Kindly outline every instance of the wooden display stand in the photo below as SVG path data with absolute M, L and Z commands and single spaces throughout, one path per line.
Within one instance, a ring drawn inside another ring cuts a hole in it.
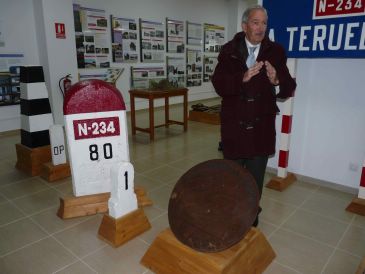
M 364 257 L 359 266 L 355 274 L 364 274 L 365 272 L 365 257 Z
M 143 90 L 135 89 L 129 91 L 130 97 L 130 110 L 131 123 L 132 135 L 136 135 L 136 131 L 140 131 L 144 132 L 149 133 L 151 141 L 154 140 L 155 134 L 155 128 L 162 127 L 168 127 L 173 124 L 182 125 L 185 133 L 189 127 L 187 122 L 188 118 L 188 112 L 187 108 L 188 104 L 188 89 L 184 88 L 177 88 L 179 89 L 159 90 Z M 149 120 L 149 128 L 144 128 L 138 127 L 136 124 L 135 98 L 142 98 L 148 100 Z M 169 100 L 170 97 L 175 97 L 177 96 L 183 96 L 183 121 L 178 121 L 170 119 L 169 109 L 170 105 Z M 165 103 L 164 107 L 165 111 L 165 119 L 164 124 L 155 125 L 154 114 L 154 99 L 164 99 Z
M 151 228 L 151 226 L 147 218 L 144 213 L 143 209 L 140 208 L 128 214 L 117 219 L 113 218 L 108 214 L 104 214 L 103 219 L 98 231 L 98 237 L 115 247 L 119 246 L 141 234 L 145 231 Z
M 42 168 L 43 164 L 51 161 L 51 150 L 50 145 L 34 148 L 30 148 L 21 144 L 15 144 L 16 148 L 17 158 L 16 168 L 29 174 L 32 176 L 40 175 Z
M 189 120 L 194 121 L 200 122 L 217 125 L 220 125 L 220 113 L 214 112 L 210 112 L 198 111 L 190 110 L 189 113 Z
M 276 256 L 273 250 L 263 234 L 257 228 L 252 228 L 245 237 L 237 244 L 223 251 L 215 253 L 204 253 L 194 250 L 178 241 L 170 229 L 166 229 L 159 234 L 142 258 L 141 263 L 146 267 L 159 274 L 192 274 L 230 274 L 253 273 L 262 273 Z
M 354 198 L 351 203 L 347 206 L 346 210 L 350 212 L 364 216 L 365 216 L 365 199 L 358 198 Z
M 110 192 L 90 195 L 88 195 L 78 197 L 72 196 L 60 198 L 60 206 L 58 210 L 57 214 L 60 218 L 65 219 L 84 216 L 97 214 L 98 213 L 106 213 L 108 210 L 108 201 L 110 197 Z M 152 205 L 152 201 L 147 197 L 145 190 L 141 187 L 135 187 L 134 191 L 137 197 L 138 206 L 141 207 Z
M 51 163 L 53 162 L 43 163 L 40 176 L 45 179 L 49 182 L 51 182 L 65 178 L 71 176 L 71 172 L 70 168 L 69 163 L 60 164 L 55 166 Z
M 268 188 L 282 192 L 284 190 L 298 179 L 296 177 L 293 173 L 288 173 L 286 177 L 284 178 L 278 177 L 276 176 L 271 179 L 266 185 L 267 189 Z

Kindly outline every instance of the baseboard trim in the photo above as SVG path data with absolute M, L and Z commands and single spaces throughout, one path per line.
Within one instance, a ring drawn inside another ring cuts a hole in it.
M 0 132 L 0 137 L 14 136 L 19 135 L 20 135 L 20 129 L 14 129 L 16 130 L 12 130 Z
M 299 181 L 305 182 L 313 184 L 324 187 L 326 187 L 340 191 L 352 194 L 357 195 L 359 190 L 356 188 L 351 187 L 342 185 L 336 183 L 323 180 L 303 175 L 298 174 L 294 172 L 293 172 Z M 277 168 L 267 167 L 265 172 L 276 175 L 277 173 Z

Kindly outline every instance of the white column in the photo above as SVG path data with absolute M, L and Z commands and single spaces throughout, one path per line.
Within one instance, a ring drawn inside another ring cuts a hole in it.
M 44 71 L 45 81 L 48 89 L 51 107 L 55 123 L 64 125 L 63 112 L 63 96 L 59 90 L 58 83 L 59 79 L 67 74 L 71 74 L 73 83 L 77 82 L 78 76 L 76 55 L 75 38 L 73 11 L 73 4 L 72 0 L 33 0 L 34 8 L 36 30 L 36 35 L 40 60 L 42 66 Z M 63 23 L 65 26 L 65 38 L 56 38 L 55 23 Z

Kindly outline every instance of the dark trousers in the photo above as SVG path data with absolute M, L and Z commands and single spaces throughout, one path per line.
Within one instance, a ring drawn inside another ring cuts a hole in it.
M 256 182 L 259 192 L 259 197 L 261 198 L 263 186 L 264 177 L 267 164 L 268 160 L 268 156 L 255 156 L 257 157 L 249 158 L 238 159 L 235 161 L 247 169 L 253 176 Z

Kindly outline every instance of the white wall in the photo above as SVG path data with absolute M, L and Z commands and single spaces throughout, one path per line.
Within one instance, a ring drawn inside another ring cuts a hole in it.
M 297 174 L 333 183 L 355 189 L 359 187 L 362 165 L 365 158 L 365 94 L 364 89 L 365 59 L 297 59 L 297 88 L 295 94 L 293 119 L 288 170 Z M 279 151 L 281 116 L 277 116 L 277 142 L 276 151 Z M 278 154 L 269 161 L 268 167 L 277 168 Z M 283 108 L 280 102 L 278 107 Z
M 362 164 L 365 157 L 365 94 L 364 89 L 365 59 L 300 59 L 297 66 L 297 79 L 298 85 L 295 98 L 289 168 L 300 174 L 356 188 L 359 186 Z M 350 170 L 350 164 L 357 166 L 357 170 Z
M 77 67 L 75 41 L 72 0 L 34 0 L 35 23 L 37 31 L 36 35 L 38 42 L 38 50 L 45 77 L 45 81 L 47 86 L 54 119 L 55 123 L 63 125 L 64 121 L 63 114 L 63 98 L 58 84 L 59 80 L 66 75 L 70 74 L 73 79 L 77 79 L 78 75 Z M 61 23 L 65 24 L 66 39 L 57 39 L 55 32 L 55 23 Z
M 15 53 L 20 53 L 24 54 L 24 64 L 39 65 L 38 47 L 35 32 L 36 34 L 33 6 L 33 1 L 15 0 L 0 0 L 0 18 L 5 40 L 5 47 L 0 47 L 0 53 L 4 54 Z M 0 132 L 12 130 L 20 128 L 20 106 L 18 105 L 12 106 L 0 107 Z

